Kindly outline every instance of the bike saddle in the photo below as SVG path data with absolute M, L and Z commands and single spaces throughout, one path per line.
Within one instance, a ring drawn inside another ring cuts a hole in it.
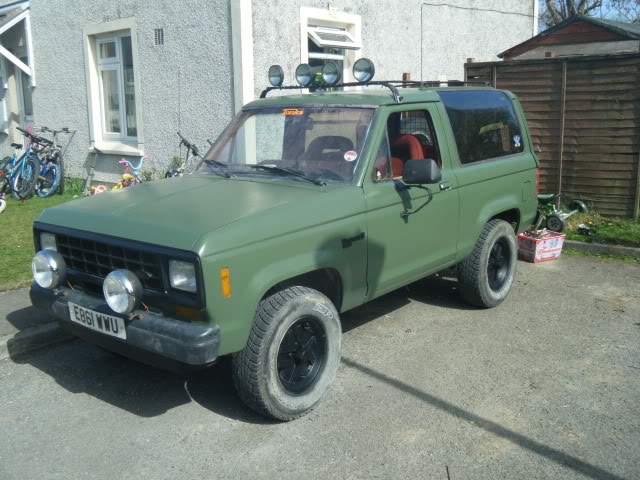
M 554 201 L 560 197 L 560 194 L 539 194 L 538 197 L 538 202 L 544 204 L 554 203 Z
M 14 147 L 18 149 L 22 149 L 24 145 L 16 143 L 11 143 L 11 146 Z

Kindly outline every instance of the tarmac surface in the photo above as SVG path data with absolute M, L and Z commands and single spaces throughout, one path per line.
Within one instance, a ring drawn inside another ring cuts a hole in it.
M 253 414 L 243 406 L 234 391 L 226 362 L 185 378 L 140 365 L 75 339 L 0 361 L 0 479 L 239 478 L 382 478 L 488 479 L 503 478 L 640 478 L 640 265 L 566 256 L 557 261 L 534 265 L 519 262 L 517 279 L 507 301 L 493 310 L 471 308 L 456 298 L 455 281 L 439 277 L 423 280 L 343 315 L 343 360 L 334 387 L 320 405 L 307 416 L 290 423 L 273 423 Z

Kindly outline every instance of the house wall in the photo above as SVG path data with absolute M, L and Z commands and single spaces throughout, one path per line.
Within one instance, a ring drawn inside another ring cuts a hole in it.
M 149 166 L 164 170 L 173 155 L 179 154 L 176 129 L 206 150 L 206 138 L 215 139 L 233 115 L 234 99 L 231 3 L 239 0 L 112 0 L 108 2 L 101 0 L 31 0 L 31 21 L 37 83 L 33 90 L 34 124 L 55 127 L 67 126 L 78 130 L 73 137 L 63 137 L 69 144 L 65 159 L 68 176 L 84 176 L 95 157 L 90 151 L 89 119 L 83 27 L 132 17 L 136 19 L 137 65 L 141 110 L 139 114 Z M 444 2 L 357 0 L 338 0 L 329 4 L 338 11 L 359 15 L 362 20 L 362 54 L 375 60 L 378 78 L 400 78 L 403 72 L 410 72 L 413 79 L 433 79 L 443 75 L 449 79 L 462 78 L 465 59 L 493 60 L 497 53 L 532 36 L 535 26 L 535 0 L 451 0 Z M 285 68 L 288 83 L 293 83 L 293 72 L 301 60 L 300 6 L 327 9 L 327 1 L 321 0 L 262 0 L 251 2 L 253 39 L 254 97 L 267 85 L 266 73 L 270 64 L 279 63 Z M 118 162 L 122 155 L 99 156 L 96 166 L 96 180 L 116 181 L 122 169 Z M 163 46 L 154 46 L 154 28 L 164 28 L 165 42 Z M 12 139 L 10 135 L 0 141 L 6 152 Z M 424 46 L 421 69 L 420 41 Z
M 360 15 L 362 20 L 362 54 L 375 62 L 377 79 L 400 79 L 403 72 L 409 72 L 413 80 L 419 80 L 421 75 L 420 42 L 424 42 L 422 74 L 424 80 L 433 80 L 445 75 L 448 79 L 463 79 L 465 59 L 472 57 L 479 61 L 494 61 L 498 53 L 531 37 L 537 24 L 534 17 L 535 0 L 487 0 L 482 2 L 471 0 L 451 0 L 444 2 L 425 2 L 418 0 L 397 1 L 393 0 L 336 0 L 328 3 L 338 11 Z M 254 57 L 255 95 L 268 85 L 267 74 L 268 66 L 279 63 L 285 71 L 285 84 L 295 84 L 294 71 L 300 62 L 300 6 L 328 9 L 325 0 L 260 0 L 253 3 Z M 421 14 L 423 21 L 423 30 L 421 35 Z
M 135 17 L 138 46 L 138 66 L 142 110 L 141 119 L 144 138 L 144 150 L 149 156 L 148 165 L 164 169 L 173 155 L 179 155 L 177 129 L 205 150 L 207 138 L 215 138 L 233 114 L 231 53 L 230 6 L 228 1 L 188 0 L 113 0 L 106 2 L 99 0 L 74 1 L 70 0 L 31 0 L 32 29 L 37 85 L 33 90 L 34 124 L 55 127 L 67 126 L 78 130 L 72 138 L 65 158 L 68 175 L 83 176 L 95 157 L 90 151 L 88 100 L 85 65 L 83 27 L 93 24 Z M 115 181 L 123 169 L 117 162 L 123 155 L 105 155 L 97 160 L 96 180 Z M 164 31 L 164 46 L 154 46 L 154 29 L 163 27 Z M 2 146 L 7 150 L 7 139 Z

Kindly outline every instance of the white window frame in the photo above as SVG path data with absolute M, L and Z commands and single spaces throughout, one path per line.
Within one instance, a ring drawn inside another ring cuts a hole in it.
M 325 48 L 329 48 L 352 49 L 354 50 L 362 48 L 360 44 L 355 42 L 347 30 L 342 28 L 333 28 L 308 25 L 307 31 L 312 40 L 319 46 Z M 330 40 L 321 38 L 321 33 L 325 33 L 338 36 L 341 35 L 346 38 L 346 41 Z
M 140 84 L 136 23 L 134 18 L 127 18 L 95 25 L 86 26 L 83 30 L 85 49 L 85 63 L 87 83 L 90 136 L 91 146 L 97 148 L 106 153 L 136 156 L 144 153 L 144 146 Z M 131 42 L 135 84 L 134 82 L 137 137 L 126 136 L 125 78 L 121 63 L 122 54 L 121 49 L 121 38 L 131 36 Z M 101 72 L 107 70 L 117 70 L 120 101 L 120 113 L 121 133 L 106 132 L 102 93 L 102 76 Z M 101 59 L 99 55 L 99 45 L 112 41 L 116 42 L 116 58 Z
M 355 82 L 352 72 L 353 63 L 362 57 L 362 46 L 361 35 L 362 23 L 360 15 L 338 12 L 333 9 L 322 9 L 306 7 L 300 7 L 300 29 L 301 63 L 308 63 L 309 58 L 315 58 L 343 60 L 343 67 L 342 82 Z M 339 55 L 331 54 L 308 52 L 308 40 L 310 36 L 317 45 L 320 41 L 325 47 L 345 49 L 344 55 Z M 319 31 L 329 31 L 333 29 L 333 34 L 337 28 L 341 30 L 353 43 L 334 41 L 330 42 L 316 37 Z

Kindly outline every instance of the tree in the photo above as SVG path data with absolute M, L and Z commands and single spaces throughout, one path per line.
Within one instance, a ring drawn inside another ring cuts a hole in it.
M 617 14 L 619 20 L 634 23 L 640 23 L 640 0 L 611 0 L 612 7 L 616 10 Z
M 603 0 L 544 0 L 540 17 L 541 22 L 548 27 L 555 25 L 572 16 L 577 14 L 584 15 L 593 15 L 597 10 L 602 8 Z M 630 0 L 637 3 L 638 0 Z

